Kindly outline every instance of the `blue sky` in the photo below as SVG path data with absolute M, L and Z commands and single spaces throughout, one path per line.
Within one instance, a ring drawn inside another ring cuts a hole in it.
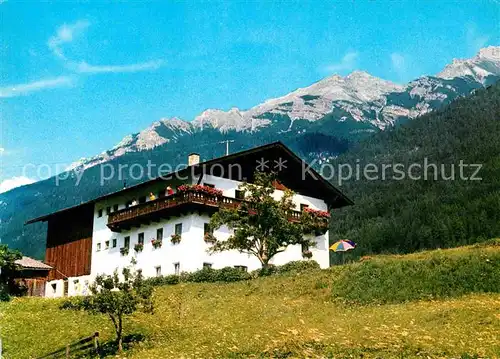
M 335 73 L 347 74 L 356 68 L 395 82 L 405 82 L 421 75 L 437 73 L 454 58 L 472 57 L 481 47 L 499 44 L 500 1 L 374 1 L 248 2 L 175 2 L 129 1 L 47 2 L 0 0 L 1 28 L 0 107 L 1 125 L 0 154 L 1 164 L 0 181 L 19 176 L 25 164 L 67 165 L 79 158 L 95 155 L 113 146 L 127 134 L 137 132 L 161 118 L 177 116 L 189 120 L 207 108 L 249 108 L 268 98 L 279 96 Z M 35 179 L 44 173 L 27 172 L 28 177 Z

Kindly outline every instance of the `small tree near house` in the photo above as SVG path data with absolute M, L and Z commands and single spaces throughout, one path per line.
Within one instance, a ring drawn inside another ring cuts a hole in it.
M 152 298 L 153 290 L 151 286 L 147 285 L 140 273 L 133 274 L 129 268 L 123 268 L 121 279 L 116 269 L 113 275 L 101 275 L 96 277 L 95 281 L 90 288 L 91 295 L 86 297 L 69 300 L 62 305 L 62 309 L 82 309 L 92 314 L 104 314 L 108 316 L 114 325 L 118 350 L 120 353 L 123 349 L 123 324 L 125 317 L 139 310 L 149 313 L 153 313 L 153 307 Z
M 16 250 L 12 250 L 8 248 L 8 246 L 4 244 L 0 244 L 0 301 L 8 300 L 10 294 L 18 294 L 19 287 L 14 283 L 14 279 L 19 267 L 15 262 L 17 260 L 23 258 L 20 252 Z
M 313 242 L 306 236 L 315 230 L 316 225 L 311 215 L 301 216 L 299 221 L 289 221 L 290 215 L 296 207 L 292 201 L 293 194 L 292 190 L 284 189 L 284 195 L 277 201 L 272 196 L 275 189 L 273 185 L 274 175 L 256 172 L 254 177 L 255 183 L 243 183 L 239 188 L 246 193 L 246 197 L 239 208 L 222 208 L 213 215 L 209 225 L 211 229 L 216 229 L 224 225 L 233 230 L 233 234 L 226 240 L 217 240 L 211 248 L 211 252 L 219 252 L 229 250 L 237 250 L 243 253 L 251 254 L 258 258 L 263 269 L 267 269 L 272 258 L 277 254 L 286 250 L 289 245 L 302 245 L 306 247 L 313 246 Z

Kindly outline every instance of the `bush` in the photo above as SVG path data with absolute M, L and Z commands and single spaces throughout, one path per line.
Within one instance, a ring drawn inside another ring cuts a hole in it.
M 197 283 L 204 282 L 216 282 L 217 280 L 216 270 L 209 269 L 205 268 L 202 269 L 191 273 L 183 273 L 182 276 L 182 281 L 185 282 L 193 282 Z
M 271 264 L 267 268 L 263 268 L 252 271 L 251 274 L 253 278 L 262 277 L 264 277 L 276 274 L 277 272 L 277 266 L 275 266 Z
M 58 309 L 76 310 L 83 309 L 85 306 L 86 301 L 88 297 L 80 296 L 73 296 L 75 297 L 70 297 L 64 300 Z
M 152 277 L 144 280 L 146 283 L 152 286 L 170 285 L 174 285 L 179 283 L 179 276 L 177 275 L 168 275 L 166 276 Z
M 225 267 L 219 270 L 218 271 L 218 281 L 229 282 L 233 282 L 251 279 L 251 276 L 248 272 L 241 269 L 230 267 Z
M 234 282 L 248 280 L 254 278 L 277 274 L 296 273 L 312 270 L 320 269 L 319 265 L 316 261 L 311 260 L 307 261 L 293 261 L 281 266 L 270 265 L 267 269 L 260 269 L 249 273 L 241 269 L 230 267 L 226 267 L 219 269 L 204 268 L 194 272 L 183 272 L 179 275 L 172 275 L 156 277 L 145 279 L 145 282 L 152 286 L 173 285 L 180 283 L 184 283 L 191 282 L 195 283 Z
M 225 267 L 221 269 L 213 269 L 205 268 L 201 270 L 190 273 L 184 273 L 182 277 L 181 281 L 186 282 L 234 282 L 238 281 L 247 280 L 251 278 L 250 274 L 243 270 L 231 267 Z
M 7 286 L 1 283 L 0 284 L 0 302 L 5 302 L 10 301 L 11 298 L 10 297 Z
M 306 261 L 292 261 L 285 264 L 281 266 L 276 267 L 278 275 L 279 274 L 288 273 L 292 272 L 293 273 L 297 273 L 312 270 L 319 270 L 320 268 L 319 264 L 316 261 L 312 260 L 308 260 Z
M 474 292 L 500 292 L 500 252 L 477 247 L 465 252 L 459 250 L 443 251 L 436 251 L 430 254 L 415 254 L 408 258 L 395 257 L 375 258 L 371 260 L 351 265 L 349 270 L 342 271 L 332 284 L 332 295 L 350 302 L 365 303 L 395 303 L 413 300 L 454 297 Z
M 190 282 L 198 283 L 205 282 L 211 283 L 216 282 L 234 282 L 251 279 L 251 275 L 247 272 L 233 267 L 225 267 L 221 269 L 212 269 L 206 268 L 193 272 L 183 272 L 179 275 L 172 275 L 156 277 L 145 279 L 145 282 L 152 286 L 173 285 L 183 282 L 183 283 Z

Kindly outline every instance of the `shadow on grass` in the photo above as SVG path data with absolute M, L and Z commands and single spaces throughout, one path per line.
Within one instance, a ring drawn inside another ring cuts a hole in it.
M 93 342 L 77 347 L 79 348 L 70 347 L 69 357 L 74 359 L 93 358 L 104 358 L 108 356 L 112 356 L 118 354 L 118 347 L 116 341 L 112 340 L 100 343 L 97 354 Z M 123 347 L 124 351 L 131 349 L 136 344 L 145 340 L 145 336 L 142 334 L 130 334 L 123 337 Z M 39 359 L 66 358 L 66 346 L 65 346 L 49 354 L 39 357 Z
M 116 355 L 118 352 L 118 347 L 116 341 L 111 340 L 101 344 L 99 352 L 99 358 L 103 358 L 107 356 Z M 138 333 L 134 334 L 130 334 L 123 337 L 123 350 L 126 351 L 132 348 L 136 344 L 145 341 L 145 335 Z

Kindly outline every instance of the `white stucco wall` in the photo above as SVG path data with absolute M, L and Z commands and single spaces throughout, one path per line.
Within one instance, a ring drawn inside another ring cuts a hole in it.
M 45 293 L 45 297 L 52 298 L 59 297 L 63 296 L 64 281 L 62 280 L 52 280 L 54 281 L 46 282 Z
M 222 268 L 228 266 L 246 266 L 249 271 L 260 268 L 260 262 L 253 256 L 234 251 L 212 254 L 208 253 L 209 245 L 204 242 L 204 224 L 209 222 L 209 216 L 204 214 L 192 213 L 133 228 L 119 233 L 113 232 L 107 227 L 108 216 L 105 208 L 118 204 L 120 209 L 125 208 L 125 203 L 131 199 L 146 196 L 152 191 L 156 196 L 158 191 L 166 187 L 167 183 L 160 183 L 131 194 L 114 196 L 96 204 L 94 211 L 91 266 L 91 272 L 90 276 L 75 278 L 68 278 L 68 295 L 76 295 L 85 294 L 87 285 L 97 274 L 111 274 L 116 269 L 120 270 L 124 267 L 131 265 L 132 258 L 136 260 L 135 269 L 141 269 L 144 277 L 151 277 L 156 275 L 156 267 L 161 267 L 161 275 L 175 274 L 175 263 L 179 263 L 181 271 L 193 271 L 201 269 L 204 263 L 210 263 L 214 269 Z M 329 267 L 328 232 L 323 235 L 315 237 L 316 247 L 309 248 L 313 254 L 312 259 L 318 262 L 323 269 Z M 209 183 L 222 190 L 225 196 L 234 197 L 240 182 L 213 176 L 205 175 L 201 183 Z M 294 260 L 303 260 L 301 247 L 297 245 L 288 247 L 286 251 L 279 254 L 271 262 L 276 265 L 281 265 Z M 305 204 L 314 209 L 327 210 L 327 205 L 323 200 L 296 194 L 293 199 L 298 211 L 301 204 Z M 170 240 L 177 223 L 182 223 L 182 238 L 179 244 L 172 244 Z M 163 227 L 163 244 L 161 248 L 154 249 L 150 239 L 156 238 L 156 230 Z M 47 284 L 47 289 L 48 296 L 61 296 L 63 288 L 62 281 L 57 281 L 57 294 L 52 291 L 50 285 L 53 281 Z M 136 253 L 133 248 L 138 241 L 138 233 L 144 233 L 144 248 L 142 252 Z M 229 236 L 230 232 L 227 228 L 223 227 L 213 232 L 216 237 L 223 240 Z M 124 245 L 124 240 L 126 236 L 130 237 L 129 255 L 121 255 L 120 250 Z M 278 198 L 283 195 L 282 191 L 276 190 L 273 197 Z M 197 183 L 198 178 L 191 180 L 183 181 L 187 183 Z M 171 184 L 171 188 L 176 188 L 181 182 Z M 105 242 L 109 240 L 109 249 L 105 248 Z M 103 210 L 102 216 L 98 217 L 99 209 Z M 113 239 L 117 240 L 117 246 L 113 247 Z M 97 250 L 99 242 L 102 249 Z
M 68 283 L 68 296 L 86 295 L 90 294 L 89 289 L 90 284 L 93 282 L 95 276 L 89 275 L 88 276 L 70 277 L 66 279 Z M 45 293 L 45 297 L 53 298 L 58 297 L 64 296 L 64 284 L 65 280 L 61 279 L 54 280 L 46 282 Z M 56 288 L 54 291 L 54 285 Z

